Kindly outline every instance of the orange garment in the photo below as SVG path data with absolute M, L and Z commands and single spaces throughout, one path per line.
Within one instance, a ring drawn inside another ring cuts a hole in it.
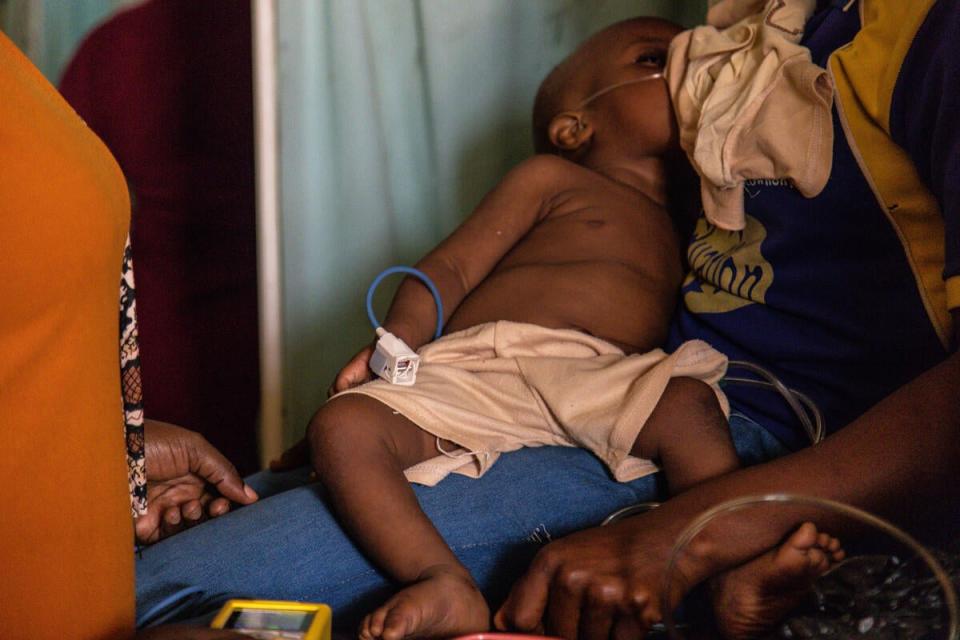
M 23 55 L 0 32 L 0 430 L 0 635 L 8 637 L 92 639 L 124 638 L 133 634 L 134 596 L 133 539 L 125 463 L 118 352 L 118 289 L 123 247 L 129 222 L 129 201 L 124 178 L 107 149 Z

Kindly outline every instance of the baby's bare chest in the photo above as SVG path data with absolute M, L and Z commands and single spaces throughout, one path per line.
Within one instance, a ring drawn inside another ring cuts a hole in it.
M 672 223 L 663 209 L 634 199 L 611 197 L 580 197 L 556 201 L 541 220 L 507 255 L 501 265 L 507 267 L 515 264 L 588 261 L 611 261 L 630 266 L 660 269 L 663 261 L 679 260 L 679 249 Z

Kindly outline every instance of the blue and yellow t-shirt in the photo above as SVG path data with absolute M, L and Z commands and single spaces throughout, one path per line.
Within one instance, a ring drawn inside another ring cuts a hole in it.
M 808 200 L 782 180 L 746 182 L 747 226 L 739 233 L 715 229 L 701 217 L 688 247 L 690 270 L 671 332 L 671 347 L 690 338 L 703 338 L 734 359 L 747 360 L 767 367 L 786 384 L 810 396 L 824 413 L 828 432 L 844 426 L 887 395 L 946 357 L 952 332 L 950 311 L 960 306 L 960 1 L 954 0 L 839 0 L 824 4 L 808 24 L 804 40 L 816 63 L 827 67 L 835 84 L 833 168 L 823 193 Z M 785 443 L 796 448 L 808 442 L 797 420 L 776 393 L 750 387 L 728 386 L 732 406 L 759 421 Z

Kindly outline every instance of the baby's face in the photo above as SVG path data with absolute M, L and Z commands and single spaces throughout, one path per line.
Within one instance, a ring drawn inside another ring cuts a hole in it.
M 623 140 L 644 155 L 661 155 L 676 144 L 676 129 L 666 83 L 662 75 L 670 42 L 681 29 L 677 26 L 659 19 L 639 18 L 612 26 L 592 36 L 562 65 L 566 68 L 563 102 L 566 108 L 582 108 L 592 120 L 598 135 Z

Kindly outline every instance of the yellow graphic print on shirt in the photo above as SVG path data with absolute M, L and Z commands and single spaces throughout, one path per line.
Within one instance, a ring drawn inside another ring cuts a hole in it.
M 766 230 L 757 219 L 747 215 L 745 229 L 738 231 L 725 231 L 714 226 L 701 217 L 698 222 L 687 252 L 690 270 L 684 283 L 684 301 L 688 309 L 695 313 L 721 313 L 731 311 L 753 303 L 764 304 L 766 293 L 774 279 L 773 269 L 761 253 L 761 244 L 766 236 Z

